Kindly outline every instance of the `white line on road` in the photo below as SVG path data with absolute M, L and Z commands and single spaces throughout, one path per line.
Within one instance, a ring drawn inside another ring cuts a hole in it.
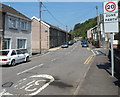
M 48 53 L 36 56 L 37 57 L 33 57 L 30 59 L 34 59 L 45 56 L 51 53 L 49 51 Z
M 97 54 L 100 54 L 98 53 L 100 52 L 96 51 Z
M 94 55 L 96 55 L 94 51 L 92 50 L 91 50 Z
M 71 53 L 69 52 L 68 52 L 64 55 L 69 55 Z
M 76 49 L 76 47 L 79 45 L 76 45 L 71 51 L 71 52 Z
M 33 67 L 28 69 L 21 72 L 17 73 L 17 75 L 20 75 L 26 72 L 36 68 L 39 67 L 43 66 L 43 64 L 39 64 L 41 65 L 35 66 Z
M 57 59 L 53 59 L 51 60 L 52 62 L 56 60 Z

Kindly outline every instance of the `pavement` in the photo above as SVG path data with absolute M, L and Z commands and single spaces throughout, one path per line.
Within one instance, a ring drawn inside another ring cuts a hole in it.
M 32 58 L 45 55 L 52 51 L 55 51 L 60 49 L 62 47 L 58 46 L 60 47 L 51 48 L 48 50 L 43 50 L 42 49 L 41 54 L 37 53 L 37 52 L 32 54 L 31 58 Z
M 88 71 L 84 80 L 81 86 L 80 87 L 78 94 L 79 95 L 110 95 L 108 96 L 114 95 L 118 95 L 118 80 L 114 77 L 111 76 L 110 63 L 108 60 L 107 56 L 106 56 L 108 52 L 108 50 L 103 48 L 94 48 L 94 50 L 97 50 L 103 53 L 97 55 L 94 57 L 94 61 L 91 64 L 89 71 Z
M 61 48 L 60 46 L 58 47 L 52 48 L 47 51 L 55 51 Z

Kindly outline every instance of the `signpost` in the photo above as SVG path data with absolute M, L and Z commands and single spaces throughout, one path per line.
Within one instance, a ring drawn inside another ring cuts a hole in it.
M 105 33 L 110 33 L 111 37 L 111 58 L 112 72 L 112 76 L 114 76 L 114 58 L 113 43 L 113 37 L 114 37 L 113 33 L 118 33 L 119 32 L 118 19 L 118 1 L 105 1 L 104 4 L 104 29 Z

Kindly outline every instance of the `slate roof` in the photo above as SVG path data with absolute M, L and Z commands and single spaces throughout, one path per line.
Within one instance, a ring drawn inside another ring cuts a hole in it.
M 9 6 L 4 4 L 0 3 L 0 11 L 5 13 L 9 12 L 10 13 L 24 18 L 30 21 L 31 21 L 31 19 L 21 13 L 12 7 Z

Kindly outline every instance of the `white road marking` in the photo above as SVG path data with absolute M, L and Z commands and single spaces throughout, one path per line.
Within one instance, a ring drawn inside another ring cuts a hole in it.
M 6 91 L 4 88 L 3 90 L 0 94 L 0 97 L 2 97 L 2 96 Z
M 91 50 L 94 55 L 96 55 L 94 51 L 92 50 Z
M 97 54 L 100 54 L 98 53 L 100 52 L 96 51 Z
M 76 49 L 76 47 L 79 45 L 76 45 L 71 51 L 71 52 Z
M 15 88 L 19 86 L 18 85 L 22 84 L 26 79 L 27 81 L 27 78 L 25 78 L 23 79 L 18 81 L 19 84 L 14 86 Z
M 4 95 L 14 95 L 6 91 L 6 89 L 2 89 L 4 90 L 0 93 L 0 97 L 2 97 Z
M 36 81 L 34 80 L 25 85 L 20 88 L 21 89 L 22 89 L 31 84 Z
M 37 95 L 39 93 L 48 86 L 50 86 L 48 85 L 54 81 L 54 78 L 50 75 L 43 74 L 39 75 L 36 75 L 29 77 L 32 78 L 40 77 L 49 79 L 50 81 L 45 84 L 35 92 L 30 94 L 26 94 L 29 95 Z M 35 85 L 39 85 L 37 81 L 35 84 Z
M 69 55 L 71 53 L 69 52 L 68 52 L 64 55 Z
M 52 62 L 56 60 L 57 59 L 53 59 L 51 60 Z
M 88 46 L 87 49 L 88 50 L 90 51 L 91 50 Z
M 24 79 L 17 81 L 20 82 L 21 82 L 27 79 L 28 78 L 24 78 Z
M 36 68 L 39 67 L 43 66 L 43 64 L 39 64 L 41 65 L 35 66 L 33 67 L 28 69 L 21 72 L 17 73 L 17 75 L 20 75 L 26 72 Z
M 25 91 L 29 91 L 26 93 L 31 92 L 33 93 L 25 94 L 26 95 L 36 95 L 42 91 L 43 90 L 50 85 L 50 82 L 51 84 L 54 80 L 54 78 L 50 75 L 45 74 L 41 74 L 39 75 L 34 75 L 27 78 L 25 78 L 21 80 L 17 81 L 19 82 L 24 81 L 23 85 L 25 83 L 27 82 L 25 81 L 31 80 L 31 82 L 30 82 L 25 85 L 21 87 L 19 86 L 20 87 L 16 89 L 24 89 Z M 4 88 L 3 90 L 0 94 L 0 97 L 2 97 L 4 95 L 21 95 L 19 94 L 14 94 L 7 92 Z M 49 82 L 45 83 L 41 86 L 40 85 L 39 82 L 42 82 L 43 80 L 44 82 L 47 81 Z M 40 87 L 41 88 L 36 88 L 38 87 L 32 88 L 35 86 L 40 86 Z M 44 78 L 42 79 L 37 79 L 39 78 Z

